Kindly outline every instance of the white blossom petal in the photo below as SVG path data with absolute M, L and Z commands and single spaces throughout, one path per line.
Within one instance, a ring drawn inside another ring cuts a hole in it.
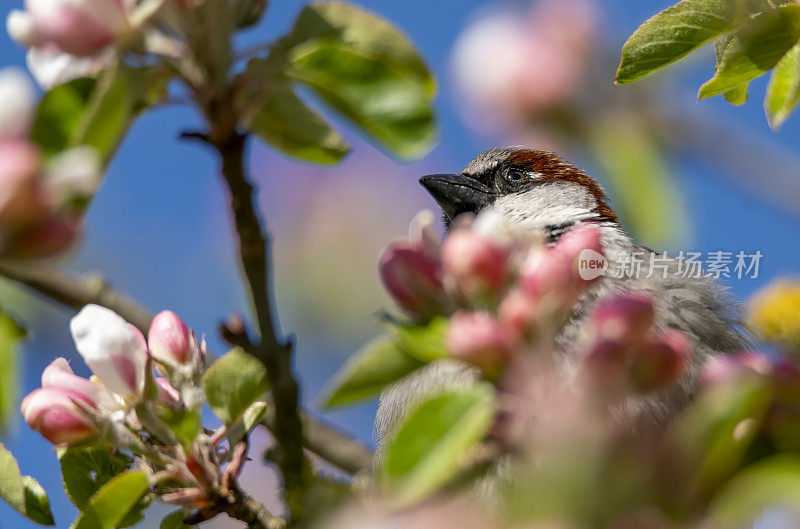
M 87 364 L 108 389 L 117 394 L 126 397 L 139 395 L 143 389 L 146 360 L 146 343 L 141 333 L 117 314 L 109 309 L 91 304 L 84 307 L 70 322 L 70 329 L 77 348 Z
M 8 68 L 0 71 L 0 139 L 25 139 L 29 134 L 35 109 L 34 88 L 28 77 L 22 70 L 15 68 Z
M 76 79 L 93 75 L 104 68 L 110 60 L 114 51 L 110 50 L 93 57 L 79 57 L 62 52 L 55 48 L 31 48 L 27 55 L 27 66 L 39 85 L 45 90 L 49 90 L 56 86 Z
M 101 159 L 97 150 L 89 146 L 79 146 L 61 152 L 52 159 L 47 169 L 47 176 L 44 183 L 52 200 L 57 204 L 63 204 L 77 197 L 91 197 L 99 186 L 102 173 Z

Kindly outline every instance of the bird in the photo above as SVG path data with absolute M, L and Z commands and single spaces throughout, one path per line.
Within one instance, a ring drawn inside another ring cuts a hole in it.
M 742 322 L 741 306 L 716 279 L 702 274 L 684 274 L 679 260 L 636 243 L 625 230 L 600 184 L 585 172 L 552 152 L 517 146 L 490 149 L 478 155 L 459 174 L 439 174 L 421 177 L 420 182 L 441 207 L 447 231 L 458 215 L 466 213 L 476 214 L 489 206 L 512 223 L 538 232 L 551 245 L 571 228 L 583 223 L 594 223 L 600 230 L 602 247 L 610 270 L 627 262 L 634 256 L 646 267 L 651 258 L 658 258 L 659 270 L 655 273 L 607 274 L 591 285 L 574 306 L 566 323 L 554 342 L 555 356 L 565 370 L 574 365 L 580 352 L 581 341 L 586 336 L 592 311 L 603 299 L 628 292 L 649 293 L 654 303 L 656 330 L 679 329 L 690 339 L 692 352 L 685 373 L 676 381 L 656 393 L 627 401 L 623 413 L 648 420 L 655 424 L 664 424 L 691 401 L 697 376 L 703 364 L 717 354 L 751 349 L 751 340 Z M 475 370 L 454 360 L 441 360 L 429 364 L 381 392 L 376 424 L 379 453 L 398 424 L 415 402 L 432 393 L 474 383 L 477 377 Z

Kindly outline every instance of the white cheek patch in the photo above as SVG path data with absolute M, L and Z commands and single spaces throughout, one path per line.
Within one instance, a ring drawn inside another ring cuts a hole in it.
M 541 185 L 525 192 L 508 195 L 498 198 L 493 205 L 494 209 L 501 213 L 509 220 L 532 227 L 542 227 L 586 220 L 597 217 L 597 203 L 593 196 L 581 185 L 565 182 L 555 182 Z

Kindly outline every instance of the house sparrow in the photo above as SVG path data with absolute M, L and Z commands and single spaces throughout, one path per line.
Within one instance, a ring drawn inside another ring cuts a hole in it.
M 589 317 L 599 302 L 608 296 L 630 291 L 649 292 L 656 310 L 655 329 L 675 328 L 683 331 L 691 339 L 692 351 L 685 374 L 666 388 L 646 396 L 630 399 L 619 412 L 662 423 L 690 401 L 698 371 L 704 362 L 712 355 L 749 348 L 749 340 L 742 329 L 738 305 L 714 279 L 697 274 L 685 276 L 679 262 L 635 243 L 621 226 L 600 185 L 583 171 L 550 152 L 516 147 L 491 149 L 479 155 L 459 174 L 424 176 L 420 181 L 443 209 L 446 226 L 461 213 L 476 213 L 489 206 L 511 221 L 529 229 L 539 230 L 548 242 L 553 243 L 570 228 L 580 223 L 594 223 L 600 228 L 602 244 L 609 270 L 614 270 L 635 258 L 642 264 L 639 273 L 627 273 L 617 277 L 608 273 L 594 283 L 580 298 L 554 344 L 558 368 L 568 372 L 579 352 L 588 327 Z M 453 360 L 434 362 L 382 392 L 376 419 L 379 447 L 408 408 L 424 394 L 471 383 L 477 377 L 473 370 Z M 657 268 L 649 269 L 652 257 L 658 258 Z

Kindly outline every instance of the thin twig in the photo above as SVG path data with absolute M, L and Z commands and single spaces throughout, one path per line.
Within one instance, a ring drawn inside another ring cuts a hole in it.
M 0 275 L 17 282 L 24 284 L 42 294 L 75 310 L 79 310 L 88 304 L 97 304 L 108 308 L 119 314 L 146 334 L 153 318 L 152 314 L 132 299 L 112 289 L 105 281 L 98 277 L 82 278 L 46 265 L 28 261 L 24 262 L 5 260 L 0 260 Z
M 259 502 L 243 491 L 237 489 L 233 491 L 232 501 L 229 506 L 224 512 L 233 518 L 246 523 L 249 529 L 282 529 L 285 525 L 285 521 L 272 515 L 263 504 Z
M 0 260 L 0 275 L 24 285 L 45 296 L 75 310 L 79 310 L 87 304 L 94 303 L 111 309 L 146 333 L 154 315 L 125 295 L 120 293 L 98 278 L 87 279 L 62 271 L 41 263 L 29 262 L 22 263 Z M 352 437 L 304 412 L 302 417 L 306 427 L 304 442 L 306 449 L 344 471 L 353 474 L 369 468 L 372 458 L 372 451 L 366 446 Z M 268 429 L 272 429 L 275 414 L 270 410 L 264 423 Z
M 245 350 L 261 361 L 266 368 L 275 407 L 275 419 L 272 432 L 277 442 L 276 462 L 283 476 L 287 505 L 292 515 L 292 523 L 298 523 L 302 517 L 305 473 L 305 458 L 303 452 L 303 427 L 298 408 L 299 390 L 297 380 L 293 372 L 292 359 L 293 344 L 291 340 L 281 338 L 272 311 L 271 268 L 269 262 L 269 240 L 255 207 L 255 189 L 246 177 L 244 169 L 246 137 L 233 129 L 225 133 L 224 125 L 209 134 L 222 159 L 222 171 L 231 193 L 231 205 L 236 231 L 239 236 L 239 253 L 260 337 L 259 341 Z M 215 117 L 225 112 L 208 113 L 213 128 Z

